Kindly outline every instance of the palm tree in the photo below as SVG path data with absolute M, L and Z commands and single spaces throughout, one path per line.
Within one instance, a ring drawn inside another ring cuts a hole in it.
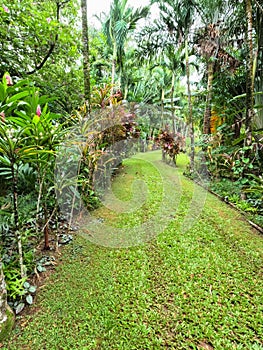
M 199 53 L 205 58 L 207 69 L 207 81 L 206 102 L 203 123 L 203 134 L 210 134 L 211 130 L 210 123 L 212 106 L 213 90 L 213 85 L 215 73 L 219 71 L 222 66 L 228 66 L 229 72 L 234 72 L 240 63 L 236 58 L 227 52 L 224 48 L 226 44 L 226 37 L 230 30 L 237 27 L 233 23 L 234 11 L 235 13 L 236 7 L 235 2 L 217 0 L 212 2 L 209 0 L 201 0 L 198 9 L 201 16 L 204 27 L 199 30 L 197 44 Z M 227 25 L 232 28 L 222 28 L 223 24 L 230 20 L 232 22 Z
M 84 98 L 86 102 L 87 100 L 88 110 L 88 114 L 90 111 L 90 94 L 91 96 L 90 87 L 90 73 L 89 52 L 89 41 L 88 32 L 87 11 L 87 1 L 85 0 L 81 0 L 82 25 L 82 44 L 83 60 L 83 64 L 84 86 Z
M 246 131 L 246 139 L 245 141 L 247 145 L 252 145 L 252 124 L 254 117 L 254 88 L 253 65 L 254 58 L 253 51 L 253 31 L 252 8 L 252 4 L 251 0 L 246 0 L 246 7 L 247 29 L 247 37 L 248 51 L 247 67 L 246 90 L 246 117 L 245 121 Z
M 125 53 L 125 49 L 124 49 L 129 33 L 133 31 L 136 27 L 137 22 L 141 19 L 146 17 L 149 12 L 149 6 L 144 7 L 136 9 L 135 10 L 131 7 L 127 6 L 127 0 L 113 0 L 111 5 L 109 14 L 106 18 L 103 23 L 103 29 L 105 34 L 107 38 L 108 45 L 112 48 L 113 52 L 112 59 L 112 87 L 115 82 L 116 67 L 118 64 L 119 72 L 119 80 L 121 86 L 122 84 L 122 78 L 123 64 Z
M 160 64 L 170 71 L 171 81 L 170 97 L 171 115 L 173 123 L 173 131 L 175 135 L 175 109 L 174 96 L 176 81 L 176 76 L 181 76 L 183 73 L 184 75 L 185 67 L 181 67 L 184 66 L 182 62 L 183 62 L 184 57 L 182 55 L 182 50 L 175 50 L 175 48 L 173 44 L 169 44 L 163 54 L 163 60 Z
M 186 82 L 187 81 L 188 109 L 188 119 L 190 127 L 191 153 L 190 151 L 190 172 L 193 172 L 194 168 L 194 134 L 193 113 L 191 93 L 190 74 L 189 57 L 188 50 L 189 52 L 188 44 L 191 26 L 193 25 L 194 21 L 195 6 L 195 2 L 192 0 L 175 1 L 171 0 L 162 0 L 159 5 L 161 12 L 161 20 L 165 23 L 170 34 L 176 36 L 180 46 L 184 46 L 185 56 Z
M 146 90 L 147 92 L 154 93 L 153 87 L 154 89 L 155 87 L 155 99 L 157 98 L 159 103 L 159 101 L 161 101 L 160 105 L 161 109 L 161 127 L 164 127 L 164 117 L 165 101 L 165 97 L 167 90 L 167 85 L 168 87 L 171 80 L 170 73 L 166 68 L 165 65 L 160 65 L 162 66 L 157 65 L 159 66 L 152 67 L 150 68 L 149 73 L 150 76 L 147 80 Z M 157 102 L 153 100 L 149 102 Z
M 258 107 L 256 115 L 255 113 L 254 124 L 255 130 L 263 130 L 263 96 L 261 92 L 263 91 L 263 33 L 262 29 L 263 25 L 263 6 L 256 0 L 254 1 L 257 7 L 256 11 L 255 22 L 256 42 L 257 46 L 256 50 L 257 54 L 256 58 L 255 91 L 258 94 L 255 94 L 255 103 Z
M 203 126 L 203 134 L 210 134 L 210 126 L 211 112 L 212 96 L 213 84 L 216 62 L 218 56 L 219 48 L 219 31 L 217 25 L 213 24 L 209 24 L 206 28 L 202 36 L 199 40 L 198 45 L 199 43 L 199 48 L 201 55 L 205 57 L 206 61 L 207 69 L 207 85 L 206 104 L 204 113 Z

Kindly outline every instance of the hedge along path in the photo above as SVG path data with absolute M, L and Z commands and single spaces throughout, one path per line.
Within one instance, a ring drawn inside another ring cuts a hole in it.
M 186 163 L 184 155 L 178 156 L 178 169 L 162 164 L 160 152 L 150 152 L 128 159 L 113 181 L 112 190 L 104 200 L 105 206 L 95 211 L 90 220 L 90 226 L 84 227 L 73 243 L 63 250 L 62 262 L 38 294 L 32 307 L 35 312 L 21 320 L 22 328 L 14 330 L 12 337 L 2 348 L 7 349 L 55 349 L 128 349 L 210 349 L 223 350 L 241 349 L 258 350 L 263 349 L 262 301 L 263 297 L 262 267 L 263 255 L 263 237 L 252 230 L 237 212 L 200 187 L 198 188 L 182 174 Z M 112 227 L 112 233 L 107 240 L 104 233 L 111 233 L 107 226 Z M 161 225 L 151 225 L 152 222 L 163 219 Z M 106 231 L 101 232 L 95 227 L 106 227 Z M 142 224 L 147 221 L 147 225 L 140 231 Z M 139 231 L 135 239 L 130 236 Z M 119 236 L 123 231 L 124 240 Z M 137 230 L 132 229 L 136 224 Z M 159 232 L 150 232 L 155 229 Z

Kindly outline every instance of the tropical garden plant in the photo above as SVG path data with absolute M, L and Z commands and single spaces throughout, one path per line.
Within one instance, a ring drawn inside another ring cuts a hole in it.
M 249 214 L 249 218 L 262 226 L 262 134 L 262 63 L 262 4 L 257 0 L 241 2 L 231 1 L 172 1 L 168 0 L 152 1 L 159 9 L 159 18 L 144 23 L 152 7 L 132 8 L 126 0 L 112 0 L 109 12 L 100 16 L 101 29 L 93 28 L 88 24 L 87 1 L 59 0 L 14 2 L 7 0 L 0 8 L 0 48 L 2 53 L 0 67 L 0 223 L 1 249 L 0 282 L 3 298 L 3 310 L 0 319 L 5 317 L 6 299 L 17 313 L 33 301 L 36 290 L 30 278 L 34 272 L 44 271 L 45 262 L 37 257 L 36 248 L 39 244 L 47 251 L 72 238 L 59 231 L 59 227 L 65 225 L 67 234 L 73 226 L 73 216 L 81 214 L 79 198 L 90 211 L 99 205 L 112 177 L 123 160 L 138 150 L 147 150 L 161 147 L 174 157 L 178 150 L 174 146 L 185 141 L 191 178 L 197 179 L 203 174 L 210 179 L 210 189 Z M 54 178 L 56 171 L 62 176 Z

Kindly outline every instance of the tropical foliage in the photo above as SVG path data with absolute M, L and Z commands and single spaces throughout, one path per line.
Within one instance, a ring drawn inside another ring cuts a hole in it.
M 263 10 L 261 2 L 257 0 L 236 1 L 180 0 L 156 0 L 146 7 L 132 8 L 127 0 L 112 0 L 109 12 L 100 14 L 100 29 L 87 25 L 87 1 L 61 0 L 32 0 L 16 1 L 6 0 L 0 7 L 0 48 L 1 52 L 0 75 L 0 230 L 1 243 L 0 285 L 6 286 L 7 297 L 3 286 L 5 298 L 17 314 L 28 304 L 32 303 L 37 288 L 32 284 L 32 278 L 45 270 L 46 265 L 53 263 L 52 259 L 39 256 L 39 245 L 45 250 L 56 249 L 62 244 L 71 240 L 70 231 L 74 226 L 74 218 L 83 214 L 83 208 L 91 210 L 100 205 L 100 201 L 110 183 L 110 178 L 125 158 L 136 152 L 162 148 L 164 161 L 171 158 L 175 166 L 177 154 L 182 150 L 189 156 L 189 166 L 184 172 L 194 180 L 205 177 L 209 188 L 248 214 L 250 219 L 262 227 L 263 105 L 263 36 L 262 32 Z M 150 17 L 153 6 L 158 7 L 158 18 Z M 0 324 L 5 311 L 1 309 Z

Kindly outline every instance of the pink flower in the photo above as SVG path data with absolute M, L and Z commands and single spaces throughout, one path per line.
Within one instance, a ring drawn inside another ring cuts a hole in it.
M 5 120 L 5 113 L 3 112 L 1 112 L 0 115 L 2 122 L 6 121 Z
M 9 86 L 13 85 L 12 78 L 8 75 L 5 76 L 7 83 L 8 87 Z
M 46 18 L 48 25 L 51 21 L 51 18 L 47 17 L 49 18 Z
M 36 115 L 40 117 L 41 113 L 41 109 L 40 105 L 38 105 L 36 111 Z
M 5 12 L 8 13 L 10 12 L 9 8 L 4 5 L 2 6 Z

